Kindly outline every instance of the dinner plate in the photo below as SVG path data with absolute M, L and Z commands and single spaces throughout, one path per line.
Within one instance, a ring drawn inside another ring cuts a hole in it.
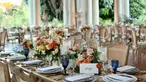
M 134 76 L 126 74 L 110 74 L 102 77 L 103 81 L 108 82 L 136 82 L 137 80 L 138 79 Z M 124 78 L 127 78 L 131 80 L 125 81 L 122 79 L 120 79 L 113 77 L 110 76 L 114 76 L 112 75 L 120 76 Z
M 42 71 L 38 70 L 41 68 L 37 68 L 36 71 L 36 72 L 45 74 L 52 73 L 57 73 L 62 71 L 63 70 L 60 66 L 60 70 L 59 68 L 55 70 L 53 68 L 53 71 Z M 47 68 L 45 67 L 40 67 L 43 68 Z
M 22 62 L 20 63 L 24 66 L 33 66 L 42 64 L 42 60 L 31 60 Z
M 68 76 L 64 78 L 64 82 L 95 82 L 96 80 L 94 77 L 94 76 L 86 74 L 80 74 L 78 75 Z M 85 78 L 86 77 L 88 78 Z M 79 78 L 80 78 L 80 79 L 79 80 Z

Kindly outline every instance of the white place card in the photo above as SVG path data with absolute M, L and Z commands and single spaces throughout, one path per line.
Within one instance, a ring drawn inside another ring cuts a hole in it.
M 98 68 L 96 67 L 97 63 L 93 63 L 89 64 L 80 64 L 80 73 L 93 74 L 98 74 L 99 72 L 98 73 Z

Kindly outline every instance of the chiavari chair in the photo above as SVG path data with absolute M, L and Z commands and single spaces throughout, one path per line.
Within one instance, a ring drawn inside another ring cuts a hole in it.
M 109 60 L 119 60 L 119 64 L 120 66 L 124 66 L 127 65 L 128 58 L 128 54 L 129 48 L 128 46 L 122 43 L 117 43 L 115 44 L 111 45 L 113 46 L 108 46 L 106 50 L 107 56 Z
M 0 78 L 1 82 L 11 82 L 9 69 L 8 64 L 8 62 L 6 60 L 0 59 L 0 74 L 1 74 Z

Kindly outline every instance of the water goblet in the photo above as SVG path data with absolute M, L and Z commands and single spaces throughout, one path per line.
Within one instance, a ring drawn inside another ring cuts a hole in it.
M 62 66 L 63 66 L 65 75 L 67 75 L 66 70 L 67 67 L 69 63 L 69 59 L 65 56 L 63 56 L 61 60 Z
M 119 61 L 117 60 L 111 60 L 111 64 L 113 69 L 113 73 L 115 74 L 119 65 Z

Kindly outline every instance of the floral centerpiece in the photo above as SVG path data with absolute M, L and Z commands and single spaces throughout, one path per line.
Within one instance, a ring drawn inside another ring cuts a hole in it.
M 97 52 L 99 51 L 95 48 L 88 48 L 87 50 L 83 50 L 82 54 L 78 57 L 77 62 L 76 61 L 77 67 L 78 69 L 75 70 L 78 70 L 77 73 L 79 70 L 79 67 L 82 62 L 83 63 L 97 63 L 96 67 L 99 69 L 101 69 L 102 65 L 102 62 L 99 58 L 99 54 L 100 56 L 101 52 Z
M 75 54 L 71 55 L 73 54 L 69 54 L 70 58 L 73 59 L 77 58 L 79 53 L 82 52 L 80 50 L 80 46 L 77 44 L 76 44 L 71 48 L 68 49 L 72 52 L 69 53 L 73 52 Z
M 49 36 L 44 36 L 46 35 L 37 38 L 36 41 L 35 53 L 34 56 L 41 57 L 46 57 L 51 56 L 52 58 L 52 62 L 54 60 L 58 60 L 58 59 L 60 56 L 60 46 L 62 43 L 62 38 L 63 40 L 62 36 L 59 35 L 54 31 L 53 30 Z
M 22 43 L 22 46 L 24 50 L 24 52 L 23 50 L 24 54 L 26 57 L 27 59 L 29 52 L 29 50 L 33 48 L 33 45 L 31 40 L 25 39 L 24 39 Z

